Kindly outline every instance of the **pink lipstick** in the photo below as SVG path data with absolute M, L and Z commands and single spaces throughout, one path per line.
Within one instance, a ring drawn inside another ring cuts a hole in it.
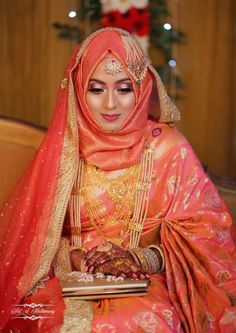
M 112 115 L 108 114 L 101 114 L 102 117 L 106 120 L 112 122 L 112 121 L 116 121 L 120 116 L 120 114 L 110 114 Z

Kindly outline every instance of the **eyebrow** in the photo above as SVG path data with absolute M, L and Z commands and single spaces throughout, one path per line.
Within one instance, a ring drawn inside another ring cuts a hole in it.
M 107 83 L 103 81 L 95 78 L 93 78 L 88 81 L 90 82 L 94 81 L 100 83 L 101 84 L 105 84 Z M 131 83 L 131 79 L 127 77 L 128 78 L 124 78 L 117 81 L 114 83 L 120 83 L 126 81 L 130 81 Z

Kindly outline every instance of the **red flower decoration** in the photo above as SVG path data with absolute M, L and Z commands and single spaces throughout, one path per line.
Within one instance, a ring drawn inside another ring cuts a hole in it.
M 107 26 L 118 27 L 126 30 L 139 36 L 145 36 L 149 34 L 150 32 L 150 15 L 147 9 L 147 7 L 144 9 L 139 9 L 132 7 L 126 12 L 126 13 L 122 14 L 118 11 L 112 11 L 104 15 L 104 16 L 101 21 L 102 25 L 102 26 L 107 27 Z
M 142 36 L 149 35 L 150 31 L 150 15 L 147 9 L 147 7 L 144 9 L 138 9 L 133 7 L 129 10 L 130 14 L 130 19 L 132 23 L 132 30 L 131 32 L 135 33 L 140 36 Z

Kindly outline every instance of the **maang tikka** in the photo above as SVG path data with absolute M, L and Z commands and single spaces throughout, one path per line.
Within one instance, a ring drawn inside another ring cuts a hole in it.
M 119 60 L 113 56 L 107 56 L 106 58 L 105 67 L 104 69 L 107 74 L 109 74 L 113 75 L 117 74 L 121 72 L 123 68 L 123 66 Z

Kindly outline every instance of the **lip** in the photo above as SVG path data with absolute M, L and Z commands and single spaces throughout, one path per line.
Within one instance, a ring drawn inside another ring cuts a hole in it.
M 101 114 L 102 117 L 106 120 L 112 122 L 112 121 L 116 121 L 120 116 L 120 114 L 110 114 L 112 115 L 108 114 Z

